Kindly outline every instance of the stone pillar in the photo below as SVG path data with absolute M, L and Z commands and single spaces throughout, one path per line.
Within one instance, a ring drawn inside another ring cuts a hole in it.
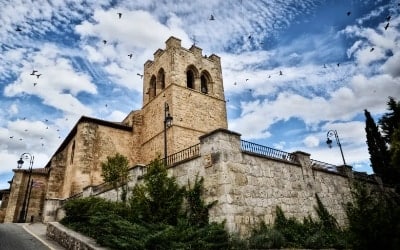
M 354 177 L 352 169 L 352 166 L 346 165 L 339 165 L 341 166 L 337 166 L 337 169 L 340 174 L 347 176 L 347 177 L 352 179 Z
M 226 221 L 225 225 L 228 231 L 233 232 L 237 231 L 237 226 L 235 222 L 235 215 L 234 202 L 232 196 L 234 180 L 230 170 L 231 162 L 240 163 L 242 158 L 240 143 L 240 134 L 224 129 L 218 129 L 210 133 L 200 137 L 200 156 L 201 154 L 205 174 L 204 183 L 206 202 L 218 201 L 210 210 L 210 220 L 219 222 Z
M 302 170 L 303 178 L 305 181 L 310 180 L 313 178 L 312 167 L 311 163 L 310 154 L 305 152 L 300 151 L 296 151 L 291 154 L 295 155 L 296 159 L 301 166 Z

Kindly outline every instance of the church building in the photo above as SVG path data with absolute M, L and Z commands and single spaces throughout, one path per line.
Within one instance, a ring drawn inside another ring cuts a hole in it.
M 149 60 L 144 64 L 143 85 L 143 105 L 141 110 L 134 110 L 121 122 L 111 122 L 88 117 L 81 117 L 51 158 L 47 165 L 40 169 L 32 169 L 32 180 L 44 183 L 38 188 L 31 187 L 30 202 L 25 217 L 37 219 L 43 217 L 44 200 L 60 200 L 68 198 L 82 192 L 83 188 L 104 183 L 101 174 L 101 163 L 107 160 L 107 157 L 119 153 L 127 157 L 131 166 L 148 163 L 159 156 L 171 155 L 199 143 L 199 137 L 216 129 L 227 128 L 227 118 L 220 58 L 214 54 L 208 57 L 202 55 L 202 50 L 194 45 L 189 49 L 181 48 L 181 40 L 171 36 L 166 42 L 166 48 L 156 50 L 153 61 Z M 7 201 L 7 206 L 4 218 L 4 222 L 17 222 L 21 211 L 28 183 L 28 169 L 14 169 L 15 174 L 11 184 L 10 194 L 5 190 Z
M 353 180 L 362 180 L 379 186 L 379 177 L 353 171 L 349 165 L 337 166 L 311 159 L 310 154 L 299 151 L 290 153 L 241 140 L 240 134 L 227 129 L 227 117 L 220 58 L 216 55 L 204 56 L 201 49 L 194 45 L 189 49 L 183 48 L 179 39 L 171 36 L 166 42 L 166 48 L 157 50 L 154 54 L 154 58 L 144 63 L 143 82 L 143 105 L 141 109 L 132 111 L 122 122 L 111 122 L 88 117 L 81 117 L 51 158 L 45 167 L 31 170 L 14 169 L 14 176 L 10 183 L 10 190 L 0 190 L 0 195 L 3 201 L 0 210 L 0 221 L 8 222 L 37 221 L 49 222 L 59 220 L 62 215 L 62 204 L 67 200 L 81 197 L 94 196 L 115 200 L 116 192 L 103 183 L 101 163 L 118 153 L 128 158 L 131 167 L 128 188 L 139 182 L 149 163 L 158 157 L 164 158 L 170 175 L 175 176 L 179 184 L 186 185 L 198 176 L 204 177 L 205 202 L 218 201 L 210 211 L 210 220 L 224 222 L 228 231 L 245 234 L 261 221 L 268 223 L 273 223 L 277 205 L 289 217 L 303 218 L 309 216 L 316 217 L 315 207 L 317 195 L 327 209 L 343 226 L 346 222 L 345 203 L 351 200 L 351 189 Z

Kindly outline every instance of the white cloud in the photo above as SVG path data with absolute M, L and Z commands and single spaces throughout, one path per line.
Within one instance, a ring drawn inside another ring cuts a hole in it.
M 319 145 L 319 141 L 320 142 L 318 137 L 312 136 L 307 136 L 303 141 L 304 145 L 307 147 L 316 147 Z
M 44 104 L 51 106 L 57 109 L 85 114 L 89 114 L 93 112 L 80 102 L 76 96 L 83 91 L 92 94 L 97 94 L 96 86 L 91 81 L 91 77 L 85 74 L 75 71 L 69 60 L 63 57 L 60 50 L 56 46 L 49 44 L 45 44 L 42 49 L 35 54 L 32 59 L 33 68 L 30 66 L 24 66 L 22 73 L 15 81 L 7 86 L 4 91 L 5 95 L 10 97 L 23 94 L 23 93 L 37 96 L 42 99 Z M 33 69 L 39 71 L 34 75 L 30 75 Z

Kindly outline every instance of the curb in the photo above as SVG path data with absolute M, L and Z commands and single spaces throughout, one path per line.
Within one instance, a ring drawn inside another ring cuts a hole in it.
M 52 250 L 57 250 L 51 246 L 45 241 L 30 230 L 27 228 L 27 224 L 25 224 L 21 227 L 23 227 L 23 229 L 33 236 L 41 242 L 47 247 Z

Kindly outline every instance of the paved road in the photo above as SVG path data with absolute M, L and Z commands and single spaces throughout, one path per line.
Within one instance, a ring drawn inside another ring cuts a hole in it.
M 37 239 L 26 231 L 22 226 L 23 224 L 4 223 L 6 224 L 0 224 L 0 249 L 3 250 L 49 250 L 49 248 L 42 243 Z

